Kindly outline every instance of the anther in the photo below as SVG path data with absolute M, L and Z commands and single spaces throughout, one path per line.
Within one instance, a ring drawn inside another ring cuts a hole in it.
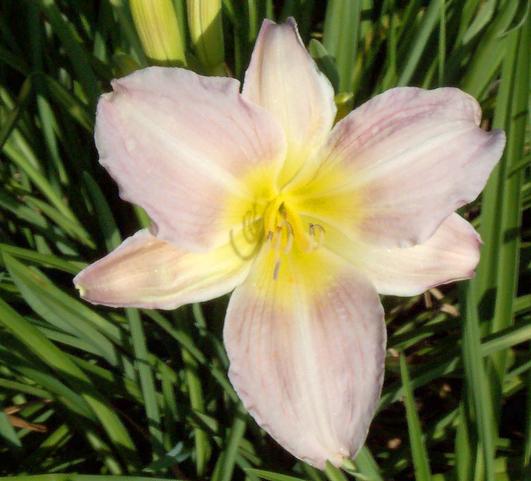
M 309 226 L 309 234 L 313 244 L 311 249 L 314 250 L 320 247 L 323 243 L 324 238 L 325 230 L 320 224 L 316 224 L 310 223 Z

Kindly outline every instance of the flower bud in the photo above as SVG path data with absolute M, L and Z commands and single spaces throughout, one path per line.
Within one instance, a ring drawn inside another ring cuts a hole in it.
M 185 65 L 186 63 L 183 35 L 180 29 L 172 1 L 173 0 L 130 0 L 130 7 L 134 23 L 142 44 L 144 50 L 147 56 L 153 63 L 167 65 Z
M 221 0 L 187 0 L 188 22 L 192 43 L 198 58 L 207 73 L 220 74 L 224 74 L 224 48 L 222 24 L 222 5 Z

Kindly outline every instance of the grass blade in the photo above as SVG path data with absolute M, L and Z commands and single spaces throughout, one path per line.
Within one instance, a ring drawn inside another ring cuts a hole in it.
M 135 363 L 139 375 L 145 410 L 148 421 L 149 431 L 154 452 L 163 454 L 163 441 L 160 416 L 158 404 L 156 399 L 157 393 L 153 375 L 149 361 L 148 351 L 144 332 L 140 316 L 138 311 L 134 309 L 127 309 L 126 313 L 129 323 L 135 357 Z
M 410 380 L 405 356 L 401 353 L 400 358 L 400 370 L 404 391 L 404 401 L 406 413 L 411 450 L 415 469 L 415 477 L 416 481 L 431 481 L 431 472 L 429 464 L 429 459 L 425 444 L 414 398 L 413 391 L 410 384 Z
M 71 385 L 79 392 L 94 412 L 101 423 L 102 428 L 106 431 L 110 439 L 122 454 L 127 465 L 133 464 L 136 457 L 134 447 L 128 433 L 109 403 L 94 387 L 87 377 L 72 361 L 40 332 L 2 300 L 0 298 L 0 323 L 12 332 L 14 336 L 18 339 L 48 365 L 62 375 L 69 377 Z
M 467 383 L 467 395 L 471 403 L 470 407 L 476 424 L 479 446 L 481 450 L 482 457 L 476 461 L 476 468 L 475 479 L 482 479 L 482 475 L 486 481 L 495 481 L 494 457 L 495 447 L 495 440 L 494 421 L 490 385 L 486 372 L 481 352 L 480 335 L 480 328 L 477 310 L 477 302 L 473 290 L 467 285 L 463 288 L 463 296 L 466 308 L 464 319 L 463 346 L 463 360 Z
M 353 84 L 354 69 L 357 56 L 361 15 L 361 1 L 337 0 L 330 0 L 327 6 L 323 37 L 323 44 L 325 48 L 334 58 L 339 78 L 338 87 L 338 92 L 344 92 L 348 93 L 352 92 Z

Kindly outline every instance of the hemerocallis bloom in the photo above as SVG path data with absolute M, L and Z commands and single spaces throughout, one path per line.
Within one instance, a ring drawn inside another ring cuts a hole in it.
M 334 90 L 306 52 L 293 21 L 278 25 L 266 19 L 262 26 L 242 88 L 234 78 L 207 78 L 179 68 L 147 68 L 113 82 L 113 92 L 102 96 L 98 105 L 95 136 L 101 163 L 118 183 L 121 197 L 144 208 L 153 221 L 153 228 L 136 233 L 107 256 L 82 271 L 74 280 L 83 298 L 98 305 L 172 309 L 232 292 L 225 320 L 224 339 L 230 362 L 230 379 L 248 411 L 265 430 L 295 456 L 321 469 L 328 460 L 336 465 L 355 455 L 364 441 L 380 395 L 384 370 L 386 333 L 379 293 L 411 297 L 435 285 L 471 277 L 479 258 L 479 237 L 470 224 L 453 211 L 477 198 L 504 148 L 504 132 L 480 129 L 481 111 L 475 99 L 457 89 L 394 88 L 372 99 L 335 124 Z

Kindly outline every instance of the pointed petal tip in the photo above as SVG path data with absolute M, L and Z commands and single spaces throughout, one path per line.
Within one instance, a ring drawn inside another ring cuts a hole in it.
M 224 326 L 224 340 L 230 362 L 229 377 L 243 404 L 257 423 L 294 456 L 319 469 L 324 469 L 327 461 L 339 467 L 346 458 L 351 458 L 363 444 L 380 395 L 384 369 L 386 333 L 382 307 L 372 284 L 324 251 L 310 270 L 299 271 L 297 259 L 286 262 L 274 284 L 270 272 L 273 268 L 266 257 L 260 259 L 244 284 L 238 287 L 231 297 Z M 290 302 L 295 298 L 308 308 L 300 311 Z M 331 277 L 322 285 L 324 273 L 332 273 Z
M 289 18 L 283 23 L 277 24 L 268 20 L 263 22 L 254 47 L 249 66 L 246 72 L 242 92 L 244 98 L 262 107 L 272 114 L 284 131 L 286 137 L 288 152 L 279 180 L 281 184 L 292 178 L 301 168 L 303 159 L 308 158 L 324 144 L 333 124 L 336 113 L 333 88 L 326 76 L 320 72 L 306 48 L 293 18 Z
M 123 307 L 122 305 L 109 303 L 105 299 L 98 295 L 98 290 L 94 288 L 94 286 L 87 285 L 74 282 L 74 287 L 78 292 L 79 296 L 82 300 L 95 306 L 104 306 L 108 307 L 117 308 Z
M 278 24 L 272 20 L 267 18 L 265 18 L 262 23 L 261 28 L 268 28 L 278 26 Z
M 331 463 L 334 466 L 339 468 L 343 465 L 345 461 L 354 457 L 353 453 L 344 447 L 340 447 L 334 452 L 329 455 L 326 460 L 323 464 L 323 468 L 327 462 Z
M 90 271 L 91 265 L 82 270 L 74 277 L 73 282 L 75 289 L 79 292 L 79 297 L 85 301 L 95 305 L 101 304 L 105 305 L 105 302 L 100 302 L 100 300 L 93 298 L 94 288 L 93 290 L 94 285 L 90 281 Z M 89 274 L 89 276 L 86 275 Z
M 79 293 L 79 295 L 81 298 L 85 298 L 87 292 L 85 287 L 79 283 L 79 274 L 73 279 L 73 283 L 75 288 Z
M 363 442 L 368 434 L 368 429 L 365 434 L 361 443 L 353 450 L 342 445 L 327 449 L 323 447 L 321 453 L 313 453 L 312 456 L 307 456 L 307 453 L 303 451 L 297 451 L 294 446 L 287 446 L 285 441 L 272 432 L 273 427 L 267 421 L 267 415 L 263 416 L 256 404 L 250 401 L 252 393 L 248 392 L 241 388 L 240 383 L 243 377 L 238 371 L 233 368 L 235 361 L 229 354 L 230 364 L 228 374 L 229 379 L 246 410 L 254 420 L 256 424 L 269 433 L 275 441 L 294 456 L 317 469 L 324 470 L 328 461 L 337 468 L 341 467 L 346 460 L 354 459 L 358 451 L 363 446 Z M 383 381 L 383 374 L 378 381 L 381 387 Z
M 264 32 L 260 32 L 265 34 L 265 30 L 272 28 L 282 28 L 287 26 L 291 28 L 298 33 L 298 25 L 294 17 L 288 16 L 284 22 L 278 23 L 270 19 L 266 18 L 262 21 L 261 28 L 260 30 L 264 29 Z
M 109 254 L 81 271 L 73 280 L 75 286 L 84 300 L 93 304 L 115 307 L 129 307 L 173 310 L 185 304 L 208 300 L 228 293 L 241 283 L 247 274 L 249 263 L 241 260 L 234 252 L 232 246 L 228 244 L 212 251 L 201 253 L 190 252 L 176 247 L 172 244 L 155 237 L 147 229 L 140 231 L 123 241 L 121 245 Z
M 288 16 L 285 22 L 285 23 L 289 25 L 294 27 L 294 28 L 298 30 L 298 25 L 295 18 L 292 16 Z
M 455 212 L 441 224 L 433 236 L 424 243 L 408 248 L 385 248 L 361 242 L 353 244 L 349 239 L 338 236 L 331 231 L 328 237 L 328 247 L 337 253 L 349 253 L 345 258 L 369 278 L 380 294 L 409 297 L 418 295 L 433 287 L 472 278 L 480 260 L 481 238 L 471 224 Z
M 363 200 L 359 210 L 367 209 L 356 226 L 362 228 L 364 238 L 383 247 L 407 248 L 424 243 L 434 235 L 438 227 L 452 212 L 476 199 L 484 187 L 491 172 L 502 155 L 505 144 L 505 133 L 497 128 L 490 131 L 480 128 L 481 110 L 477 101 L 467 93 L 455 88 L 443 88 L 432 90 L 399 87 L 378 95 L 351 113 L 336 125 L 331 135 L 329 159 L 349 171 L 356 172 L 354 181 Z
M 327 467 L 327 465 L 331 465 L 337 468 L 339 468 L 343 465 L 345 461 L 353 457 L 349 455 L 347 450 L 343 448 L 339 448 L 338 450 L 333 452 L 324 454 L 321 458 L 315 458 L 301 457 L 300 459 L 311 466 L 317 469 L 324 471 Z

